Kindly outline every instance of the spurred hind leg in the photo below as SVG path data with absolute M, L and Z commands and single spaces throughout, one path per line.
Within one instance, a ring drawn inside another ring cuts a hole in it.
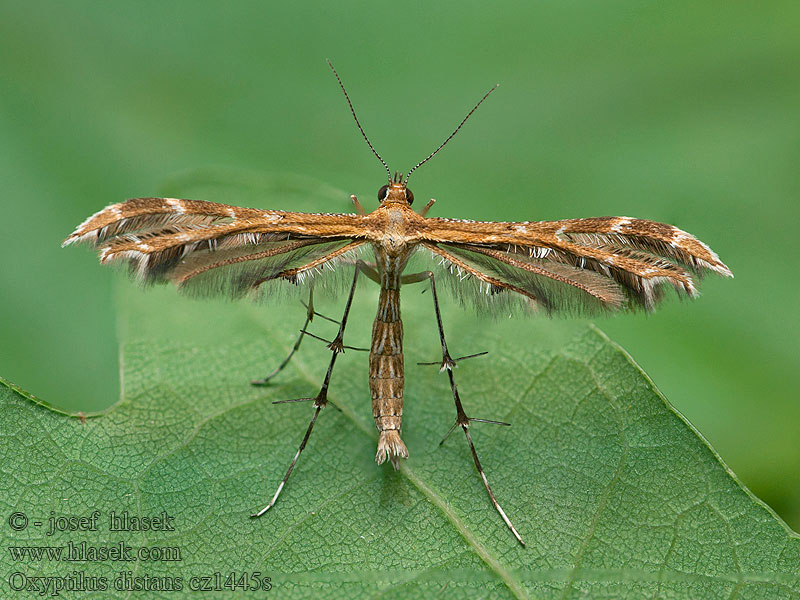
M 451 357 L 447 347 L 434 279 L 434 274 L 429 271 L 404 276 L 401 280 L 402 283 L 411 283 L 420 282 L 429 279 L 440 338 L 442 353 L 442 360 L 440 364 L 440 371 L 447 371 L 457 413 L 455 422 L 448 433 L 439 444 L 443 443 L 456 427 L 461 427 L 465 434 L 476 467 L 481 477 L 493 505 L 516 539 L 524 546 L 524 542 L 514 526 L 496 499 L 490 486 L 474 446 L 469 430 L 471 422 L 486 422 L 508 426 L 508 423 L 471 418 L 466 416 L 454 378 L 453 370 L 457 362 Z M 480 355 L 475 354 L 464 358 Z

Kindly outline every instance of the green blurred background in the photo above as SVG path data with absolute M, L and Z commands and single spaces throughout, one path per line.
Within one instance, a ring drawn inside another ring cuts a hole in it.
M 301 3 L 237 2 L 0 2 L 0 174 L 2 190 L 0 374 L 50 402 L 72 409 L 95 410 L 114 402 L 119 394 L 112 274 L 84 250 L 59 250 L 60 241 L 91 212 L 127 197 L 158 194 L 166 178 L 185 169 L 215 165 L 308 175 L 360 197 L 370 209 L 385 175 L 360 138 L 324 58 L 335 61 L 372 141 L 393 167 L 403 171 L 436 147 L 491 84 L 502 85 L 447 149 L 415 175 L 412 187 L 420 203 L 435 196 L 434 215 L 489 220 L 530 220 L 618 214 L 676 223 L 711 244 L 737 275 L 735 280 L 708 279 L 699 302 L 669 302 L 653 315 L 625 315 L 597 323 L 633 355 L 674 405 L 706 436 L 740 478 L 795 528 L 800 530 L 800 406 L 795 382 L 800 362 L 798 337 L 797 226 L 800 221 L 800 5 L 795 2 L 533 2 Z

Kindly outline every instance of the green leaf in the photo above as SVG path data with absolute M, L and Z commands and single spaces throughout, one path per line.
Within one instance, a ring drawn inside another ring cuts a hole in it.
M 6 590 L 15 571 L 29 578 L 72 574 L 107 578 L 112 589 L 95 597 L 129 597 L 112 587 L 121 570 L 139 577 L 182 577 L 185 596 L 192 577 L 260 572 L 270 578 L 277 597 L 341 597 L 680 598 L 800 598 L 800 539 L 739 483 L 699 434 L 670 406 L 630 357 L 598 330 L 579 321 L 512 320 L 486 321 L 451 306 L 443 315 L 453 355 L 489 350 L 489 355 L 463 362 L 455 373 L 469 415 L 512 422 L 511 428 L 474 423 L 473 437 L 496 496 L 529 545 L 521 549 L 492 508 L 462 436 L 454 435 L 441 448 L 437 445 L 455 417 L 448 382 L 435 368 L 415 364 L 439 358 L 430 295 L 413 285 L 403 289 L 407 373 L 404 437 L 411 456 L 399 472 L 373 463 L 377 434 L 372 423 L 365 354 L 348 350 L 335 365 L 330 396 L 335 405 L 323 411 L 307 447 L 276 506 L 259 520 L 247 516 L 268 503 L 295 452 L 314 409 L 307 403 L 274 405 L 271 401 L 313 395 L 319 388 L 330 355 L 322 343 L 307 339 L 291 364 L 268 389 L 251 387 L 248 380 L 265 375 L 289 351 L 305 312 L 293 303 L 260 306 L 188 300 L 167 288 L 141 291 L 122 281 L 118 287 L 123 392 L 120 401 L 103 415 L 83 421 L 54 412 L 9 387 L 0 386 L 2 453 L 1 514 L 24 513 L 30 522 L 24 531 L 2 526 L 2 573 Z M 303 196 L 323 210 L 342 210 L 348 197 L 295 178 L 252 178 L 233 192 L 222 175 L 191 176 L 171 193 L 248 204 L 246 188 L 266 190 L 300 210 Z M 180 561 L 89 562 L 73 563 L 13 558 L 8 548 L 30 545 L 74 544 L 179 547 Z M 344 343 L 367 346 L 378 293 L 371 284 L 359 288 Z M 111 511 L 138 516 L 174 516 L 174 531 L 109 532 Z M 98 530 L 46 533 L 48 516 L 86 516 L 99 510 Z M 319 310 L 336 319 L 342 301 L 321 302 Z M 312 330 L 324 337 L 333 336 L 333 324 L 315 320 Z M 233 598 L 230 588 L 204 597 Z M 183 594 L 165 592 L 155 597 L 176 598 Z M 91 369 L 87 364 L 87 390 L 91 390 Z

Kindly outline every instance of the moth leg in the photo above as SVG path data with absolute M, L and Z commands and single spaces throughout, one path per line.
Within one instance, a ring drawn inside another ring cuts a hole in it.
M 263 509 L 250 516 L 254 518 L 262 516 L 275 504 L 308 441 L 320 411 L 328 404 L 327 394 L 333 368 L 339 354 L 344 352 L 343 336 L 355 292 L 360 267 L 357 263 L 355 270 L 352 284 L 338 332 L 333 341 L 328 344 L 328 348 L 333 352 L 321 389 L 314 398 L 302 398 L 295 401 L 313 400 L 314 406 L 314 413 L 298 450 L 272 499 Z
M 436 201 L 435 199 L 431 198 L 427 204 L 420 210 L 419 214 L 420 216 L 425 217 L 427 213 Z
M 357 263 L 361 272 L 365 274 L 369 279 L 376 283 L 380 285 L 381 281 L 380 276 L 375 264 L 366 262 L 362 260 L 358 260 Z
M 309 298 L 306 307 L 306 319 L 302 327 L 299 335 L 295 343 L 289 353 L 278 366 L 269 374 L 262 379 L 252 380 L 250 385 L 259 386 L 263 386 L 268 384 L 270 380 L 283 370 L 288 364 L 293 356 L 299 348 L 301 344 L 307 328 L 309 324 L 313 319 L 315 313 L 313 306 L 313 282 L 309 284 Z
M 303 331 L 304 334 L 312 338 L 323 342 L 328 346 L 333 342 L 327 340 L 308 331 Z M 365 352 L 369 352 L 369 348 L 363 348 L 346 345 L 341 346 L 345 349 L 349 349 L 357 351 Z
M 309 285 L 309 296 L 307 304 L 303 304 L 307 308 L 306 319 L 300 331 L 298 338 L 289 353 L 278 366 L 269 374 L 265 378 L 250 381 L 251 385 L 258 386 L 263 386 L 268 385 L 269 381 L 283 370 L 288 364 L 299 348 L 305 335 L 309 335 L 314 336 L 307 331 L 309 325 L 313 320 L 314 316 L 318 316 L 334 323 L 339 324 L 339 322 L 315 311 L 313 301 L 313 281 Z
M 477 454 L 469 431 L 469 427 L 472 421 L 488 422 L 507 426 L 507 423 L 470 418 L 465 413 L 454 378 L 453 369 L 456 363 L 450 355 L 447 347 L 435 284 L 434 275 L 431 271 L 407 275 L 400 279 L 402 283 L 411 283 L 420 282 L 429 278 L 442 349 L 441 371 L 447 371 L 457 413 L 455 422 L 448 433 L 439 445 L 444 442 L 456 427 L 461 427 L 465 434 L 476 467 L 481 477 L 493 505 L 514 536 L 523 547 L 525 543 L 495 498 Z
M 434 280 L 434 274 L 430 271 L 415 273 L 401 276 L 401 284 L 410 284 L 430 281 L 439 332 L 442 351 L 442 362 L 421 362 L 416 364 L 423 365 L 440 365 L 440 372 L 453 369 L 459 361 L 488 354 L 487 351 L 480 352 L 460 357 L 453 359 L 449 353 L 444 334 L 443 327 Z
M 356 195 L 352 194 L 350 197 L 357 211 L 360 216 L 364 216 L 366 215 L 366 211 L 365 210 L 358 200 Z

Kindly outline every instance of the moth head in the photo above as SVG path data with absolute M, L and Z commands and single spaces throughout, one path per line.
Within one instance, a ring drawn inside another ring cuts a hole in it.
M 408 205 L 412 204 L 414 200 L 413 194 L 402 179 L 402 174 L 395 173 L 395 177 L 387 184 L 381 187 L 378 192 L 378 198 L 381 203 L 388 202 L 393 202 L 404 203 Z

